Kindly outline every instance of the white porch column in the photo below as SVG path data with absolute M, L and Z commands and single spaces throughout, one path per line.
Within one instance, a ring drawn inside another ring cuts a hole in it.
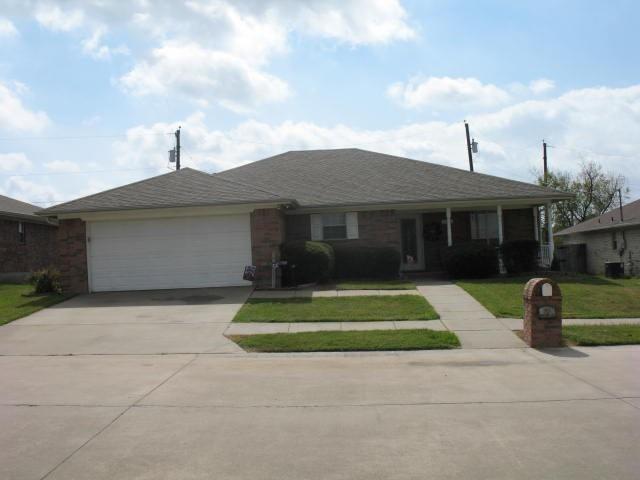
M 497 212 L 498 234 L 498 243 L 501 245 L 503 242 L 503 223 L 502 210 L 502 206 L 498 204 L 497 208 Z
M 549 245 L 551 260 L 553 259 L 554 246 L 553 233 L 553 226 L 551 208 L 551 202 L 547 202 L 546 207 L 547 231 L 548 246 Z
M 452 237 L 451 216 L 451 208 L 447 207 L 446 210 L 446 214 L 447 234 L 447 242 L 448 246 L 452 246 Z
M 539 215 L 538 208 L 537 206 L 532 208 L 533 213 L 534 227 L 534 238 L 537 242 L 538 241 L 540 240 L 539 221 Z

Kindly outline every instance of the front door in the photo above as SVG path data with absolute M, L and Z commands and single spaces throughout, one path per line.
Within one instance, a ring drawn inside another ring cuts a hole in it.
M 421 237 L 422 225 L 421 216 L 418 214 L 407 216 L 400 218 L 401 226 L 401 247 L 402 261 L 401 268 L 403 271 L 420 270 L 424 269 L 423 252 Z

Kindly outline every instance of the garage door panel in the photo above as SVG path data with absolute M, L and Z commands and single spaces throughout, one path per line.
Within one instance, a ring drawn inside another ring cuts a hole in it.
M 250 216 L 243 215 L 121 221 L 91 222 L 89 226 L 90 237 L 89 252 L 91 287 L 93 291 L 180 288 L 215 286 L 249 285 L 241 279 L 244 266 L 251 263 Z

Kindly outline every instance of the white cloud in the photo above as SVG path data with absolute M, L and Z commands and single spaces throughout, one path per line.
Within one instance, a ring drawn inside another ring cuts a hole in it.
M 236 56 L 225 52 L 205 49 L 195 43 L 168 43 L 152 52 L 151 58 L 137 65 L 119 80 L 121 85 L 128 91 L 136 95 L 166 95 L 171 91 L 175 91 L 203 106 L 216 102 L 232 110 L 241 111 L 264 103 L 282 100 L 289 95 L 289 89 L 286 83 L 278 78 L 263 72 Z
M 40 131 L 46 127 L 50 122 L 48 117 L 45 112 L 29 110 L 22 102 L 20 95 L 25 92 L 26 86 L 19 83 L 15 84 L 12 88 L 0 81 L 0 129 L 27 131 Z
M 52 172 L 59 173 L 68 173 L 77 172 L 81 170 L 80 165 L 72 161 L 68 160 L 53 160 L 55 161 L 46 162 L 44 165 L 47 170 Z
M 82 41 L 82 49 L 84 53 L 96 59 L 105 60 L 110 58 L 115 55 L 129 55 L 130 53 L 128 47 L 121 45 L 117 47 L 110 47 L 102 42 L 103 38 L 106 33 L 106 28 L 101 26 L 96 28 L 91 35 Z
M 33 181 L 25 178 L 17 177 L 11 177 L 5 181 L 2 189 L 5 195 L 27 202 L 36 204 L 37 206 L 44 207 L 58 202 L 63 197 L 58 189 L 47 182 L 42 183 Z
M 27 171 L 31 169 L 32 163 L 24 153 L 20 152 L 14 152 L 12 153 L 0 153 L 0 171 L 14 173 Z
M 549 92 L 555 88 L 555 82 L 549 79 L 544 78 L 540 78 L 529 83 L 529 89 L 535 94 L 541 94 Z
M 506 91 L 492 84 L 484 84 L 475 78 L 427 77 L 413 77 L 407 82 L 398 82 L 391 85 L 387 92 L 390 97 L 405 108 L 414 108 L 429 107 L 437 109 L 468 108 L 485 108 L 498 106 L 508 101 L 510 97 Z
M 581 159 L 598 161 L 607 169 L 622 173 L 629 178 L 635 196 L 640 195 L 640 170 L 629 168 L 630 163 L 638 160 L 640 140 L 635 133 L 640 127 L 640 85 L 624 88 L 598 88 L 575 90 L 550 99 L 523 101 L 491 112 L 468 116 L 472 134 L 479 142 L 480 150 L 475 159 L 477 171 L 527 181 L 533 181 L 532 169 L 541 167 L 541 142 L 544 137 L 554 148 L 548 149 L 551 169 L 576 170 Z M 179 122 L 137 126 L 129 130 L 127 140 L 116 144 L 116 157 L 121 164 L 131 168 L 150 167 L 166 172 L 168 150 L 172 148 L 173 137 L 154 135 L 169 132 L 182 125 L 183 165 L 211 171 L 219 171 L 288 150 L 346 147 L 358 147 L 468 169 L 463 122 L 450 123 L 435 121 L 416 123 L 386 130 L 362 130 L 343 125 L 323 126 L 308 122 L 285 122 L 275 125 L 252 120 L 243 122 L 229 130 L 208 129 L 205 114 L 197 113 Z
M 14 37 L 18 35 L 18 31 L 12 22 L 5 18 L 0 17 L 0 38 L 5 37 L 5 38 Z
M 67 32 L 79 28 L 84 23 L 84 13 L 78 8 L 64 10 L 59 6 L 52 3 L 38 3 L 35 9 L 34 15 L 37 21 L 43 26 L 51 30 Z

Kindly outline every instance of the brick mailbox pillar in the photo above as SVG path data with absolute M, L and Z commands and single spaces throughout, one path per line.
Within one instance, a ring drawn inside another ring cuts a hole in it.
M 530 346 L 535 348 L 556 347 L 562 346 L 562 298 L 560 289 L 556 282 L 548 278 L 535 278 L 528 281 L 524 289 L 524 340 Z

